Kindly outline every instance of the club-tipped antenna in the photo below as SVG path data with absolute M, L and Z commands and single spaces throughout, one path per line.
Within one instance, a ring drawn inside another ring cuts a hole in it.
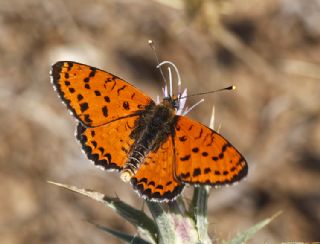
M 231 86 L 230 86 L 216 90 L 211 91 L 207 92 L 198 93 L 185 96 L 186 97 L 180 97 L 183 98 L 188 98 L 190 97 L 202 95 L 214 93 L 227 90 L 235 90 L 236 88 L 237 87 L 233 85 Z
M 161 75 L 163 79 L 164 84 L 166 87 L 167 81 L 165 77 L 161 66 L 160 65 L 159 67 L 160 63 L 156 50 L 155 44 L 153 40 L 149 40 L 148 43 L 151 48 L 152 49 L 157 62 L 157 66 L 155 67 L 159 68 Z

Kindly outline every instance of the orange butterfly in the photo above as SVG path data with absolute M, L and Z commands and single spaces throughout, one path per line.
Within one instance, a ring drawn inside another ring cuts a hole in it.
M 61 61 L 52 66 L 51 74 L 52 82 L 60 97 L 79 122 L 76 135 L 89 159 L 93 161 L 96 165 L 108 170 L 115 170 L 120 171 L 121 179 L 127 182 L 130 181 L 134 188 L 143 198 L 155 201 L 166 201 L 175 199 L 181 192 L 186 184 L 205 184 L 213 186 L 226 185 L 238 181 L 247 175 L 248 167 L 244 158 L 229 142 L 216 132 L 198 122 L 177 114 L 185 100 L 170 96 L 166 91 L 162 102 L 157 104 L 149 97 L 130 84 L 118 77 L 102 70 L 82 64 L 68 61 Z

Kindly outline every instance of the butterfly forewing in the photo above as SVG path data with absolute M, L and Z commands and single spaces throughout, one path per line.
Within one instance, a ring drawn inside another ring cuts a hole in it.
M 154 152 L 150 152 L 147 156 L 134 177 L 132 178 L 131 182 L 134 187 L 144 198 L 149 199 L 160 201 L 165 201 L 173 199 L 180 194 L 183 188 L 183 184 L 175 180 L 174 173 L 174 155 L 172 138 L 170 135 L 163 144 Z
M 216 132 L 205 126 L 200 123 L 183 116 L 179 116 L 175 128 L 175 135 L 174 139 L 176 156 L 176 175 L 178 179 L 183 182 L 197 184 L 222 185 L 230 184 L 240 180 L 247 174 L 248 168 L 246 161 L 243 157 L 229 142 Z
M 134 114 L 144 109 L 145 106 L 154 101 L 133 86 L 118 77 L 99 69 L 82 64 L 68 61 L 60 61 L 53 65 L 51 73 L 53 84 L 62 99 L 74 116 L 84 124 L 91 127 L 103 125 L 111 121 Z

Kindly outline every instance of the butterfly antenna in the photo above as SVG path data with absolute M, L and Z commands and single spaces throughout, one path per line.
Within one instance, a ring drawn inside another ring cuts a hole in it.
M 163 79 L 165 87 L 167 85 L 167 81 L 165 77 L 161 66 L 160 65 L 159 67 L 160 63 L 156 50 L 155 44 L 153 40 L 149 40 L 148 43 L 151 48 L 152 49 L 157 62 L 157 66 L 155 67 L 159 68 L 161 75 Z
M 188 98 L 190 97 L 202 95 L 214 93 L 227 90 L 235 90 L 236 88 L 237 87 L 233 85 L 231 86 L 220 89 L 207 92 L 205 92 L 194 94 L 188 95 L 184 97 L 180 97 L 183 98 Z

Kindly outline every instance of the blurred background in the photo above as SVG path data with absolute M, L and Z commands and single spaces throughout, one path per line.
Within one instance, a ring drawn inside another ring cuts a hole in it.
M 117 239 L 96 229 L 89 221 L 134 234 L 135 230 L 116 214 L 91 200 L 48 184 L 49 180 L 91 189 L 113 196 L 117 196 L 138 208 L 142 208 L 142 201 L 128 184 L 123 183 L 116 173 L 106 173 L 92 166 L 81 151 L 74 137 L 75 121 L 69 114 L 50 84 L 49 73 L 51 64 L 59 60 L 73 60 L 101 68 L 121 77 L 138 87 L 154 98 L 161 93 L 161 80 L 153 53 L 147 43 L 149 39 L 154 40 L 161 60 L 170 60 L 178 66 L 184 87 L 188 87 L 189 93 L 196 93 L 224 87 L 235 83 L 237 90 L 204 96 L 205 101 L 188 115 L 208 125 L 213 104 L 216 110 L 216 124 L 221 124 L 220 132 L 242 152 L 249 164 L 249 176 L 236 186 L 211 191 L 209 202 L 209 234 L 217 244 L 282 209 L 282 214 L 267 227 L 258 233 L 251 243 L 278 243 L 284 241 L 320 241 L 320 108 L 319 104 L 320 84 L 320 0 L 278 0 L 261 1 L 213 0 L 138 1 L 126 0 L 58 0 L 52 1 L 30 0 L 0 0 L 0 165 L 0 243 L 120 243 Z M 202 97 L 194 97 L 187 102 L 190 106 Z

